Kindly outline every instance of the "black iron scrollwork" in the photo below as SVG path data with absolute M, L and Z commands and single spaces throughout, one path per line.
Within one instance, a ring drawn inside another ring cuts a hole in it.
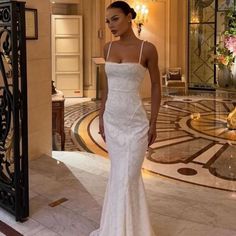
M 12 156 L 13 130 L 13 122 L 12 118 L 13 112 L 13 95 L 11 90 L 12 86 L 12 78 L 8 75 L 12 75 L 12 62 L 10 58 L 11 56 L 10 54 L 12 49 L 10 39 L 11 33 L 8 29 L 4 27 L 0 32 L 0 76 L 3 82 L 3 86 L 0 89 L 0 150 L 1 156 L 0 160 L 1 170 L 0 180 L 5 183 L 9 183 L 13 184 L 13 171 L 10 170 L 12 159 L 11 154 Z
M 12 73 L 12 65 L 10 57 L 11 50 L 10 35 L 10 31 L 4 27 L 0 32 L 0 77 L 2 80 L 0 90 L 0 180 L 2 183 L 12 187 L 14 186 L 14 163 L 12 155 L 13 141 L 13 104 L 12 83 L 12 79 L 8 75 L 9 72 Z M 0 189 L 0 201 L 1 201 L 13 210 L 14 210 L 14 194 L 9 194 L 5 189 Z M 8 72 L 5 70 L 8 69 Z
M 15 1 L 11 2 L 4 1 L 4 3 L 0 3 L 0 205 L 15 215 L 17 220 L 21 220 L 28 216 L 29 212 L 28 201 L 28 146 L 27 137 L 28 133 L 27 126 L 27 94 L 26 71 L 26 58 L 24 10 L 24 3 Z
M 0 21 L 5 22 L 10 22 L 11 18 L 10 11 L 10 7 L 6 7 L 0 10 Z

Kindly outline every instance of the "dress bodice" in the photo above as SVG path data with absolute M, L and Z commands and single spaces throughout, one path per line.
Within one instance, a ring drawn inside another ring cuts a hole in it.
M 132 92 L 138 92 L 139 90 L 140 85 L 144 77 L 146 70 L 146 68 L 139 63 L 131 63 L 133 62 L 128 63 L 124 63 L 106 62 L 105 67 L 108 83 L 108 91 Z

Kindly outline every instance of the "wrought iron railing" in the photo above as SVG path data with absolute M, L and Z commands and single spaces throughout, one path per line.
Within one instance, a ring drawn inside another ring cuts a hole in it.
M 28 136 L 27 113 L 27 95 L 26 60 L 25 22 L 25 5 L 23 2 L 11 1 L 0 1 L 0 206 L 4 208 L 15 215 L 17 221 L 22 221 L 29 215 L 28 178 Z

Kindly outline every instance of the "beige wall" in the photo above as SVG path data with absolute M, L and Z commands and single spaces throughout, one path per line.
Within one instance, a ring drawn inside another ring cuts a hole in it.
M 34 0 L 26 0 L 26 7 L 31 8 L 36 8 L 38 11 L 38 26 L 39 36 L 38 40 L 27 40 L 27 55 L 28 97 L 29 141 L 29 158 L 32 159 L 36 158 L 44 154 L 51 154 L 51 142 L 52 138 L 51 131 L 51 62 L 50 39 L 50 6 L 49 1 L 43 0 L 44 1 Z
M 104 0 L 81 0 L 80 9 L 80 14 L 83 16 L 84 28 L 83 34 L 84 42 L 84 95 L 87 97 L 95 97 L 96 89 L 96 67 L 92 60 L 93 57 L 101 57 L 103 53 L 102 50 L 104 42 L 104 38 L 98 38 L 98 31 L 100 30 L 104 32 Z
M 169 64 L 171 67 L 175 66 L 173 67 L 177 66 L 179 60 L 178 57 L 178 39 L 179 35 L 178 26 L 179 19 L 178 18 L 178 0 L 171 0 L 170 5 L 170 42 L 169 40 L 170 46 L 170 52 L 169 50 L 170 58 Z
M 170 3 L 170 15 L 169 17 L 170 21 L 170 25 L 169 29 L 170 33 L 170 42 L 169 59 L 170 57 L 169 66 L 172 67 L 181 67 L 184 74 L 186 71 L 186 66 L 187 44 L 187 12 L 187 0 L 171 0 Z

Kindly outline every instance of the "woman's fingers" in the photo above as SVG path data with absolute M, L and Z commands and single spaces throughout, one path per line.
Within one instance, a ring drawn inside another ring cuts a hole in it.
M 102 137 L 105 142 L 105 138 L 104 127 L 103 126 L 99 126 L 99 132 L 98 132 Z
M 104 132 L 102 133 L 101 134 L 101 135 L 104 141 L 105 141 L 105 136 Z
M 154 133 L 149 133 L 148 142 L 148 146 L 152 145 L 155 141 L 156 139 L 156 134 Z

